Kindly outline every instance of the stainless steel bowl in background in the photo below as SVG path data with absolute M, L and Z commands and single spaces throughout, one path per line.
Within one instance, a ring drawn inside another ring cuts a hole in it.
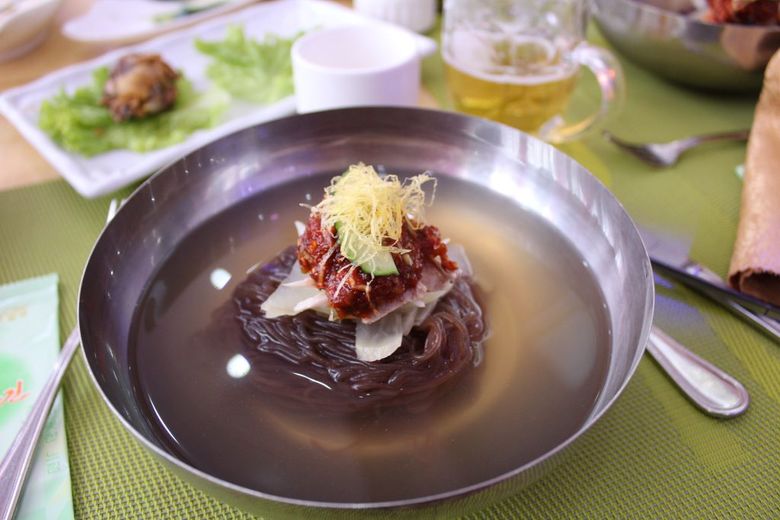
M 144 447 L 177 474 L 224 501 L 268 517 L 319 517 L 414 516 L 423 512 L 452 517 L 513 494 L 561 460 L 561 455 L 605 413 L 627 384 L 642 355 L 652 319 L 654 295 L 652 273 L 647 253 L 631 220 L 612 194 L 579 164 L 551 146 L 511 128 L 496 123 L 452 113 L 400 108 L 357 108 L 295 116 L 250 128 L 218 140 L 174 163 L 145 182 L 122 207 L 99 238 L 85 268 L 79 295 L 78 321 L 85 358 L 98 389 L 117 418 Z M 604 298 L 610 319 L 612 348 L 608 374 L 595 408 L 584 425 L 564 442 L 537 459 L 484 482 L 432 496 L 381 503 L 325 503 L 276 496 L 235 485 L 192 467 L 166 450 L 151 431 L 134 394 L 128 359 L 128 339 L 133 313 L 151 277 L 187 234 L 213 216 L 271 187 L 315 175 L 340 173 L 348 165 L 360 160 L 385 166 L 389 171 L 414 172 L 429 170 L 438 177 L 451 177 L 463 187 L 485 188 L 501 196 L 508 207 L 537 214 L 568 240 L 591 267 Z
M 764 70 L 770 58 L 780 46 L 780 27 L 706 23 L 691 15 L 680 14 L 678 10 L 686 0 L 591 0 L 593 17 L 604 36 L 621 54 L 649 70 L 672 81 L 694 87 L 723 92 L 753 92 L 760 89 Z

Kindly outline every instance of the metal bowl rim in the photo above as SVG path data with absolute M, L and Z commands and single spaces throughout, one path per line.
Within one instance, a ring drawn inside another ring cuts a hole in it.
M 259 499 L 283 504 L 321 509 L 350 510 L 371 510 L 429 505 L 451 499 L 462 498 L 508 480 L 550 459 L 567 448 L 591 428 L 612 406 L 631 380 L 645 351 L 652 323 L 655 295 L 650 259 L 636 226 L 628 213 L 620 202 L 606 187 L 603 183 L 576 160 L 535 137 L 507 125 L 463 114 L 446 113 L 449 116 L 478 121 L 481 125 L 493 125 L 521 135 L 546 147 L 552 148 L 554 153 L 593 179 L 599 189 L 607 193 L 609 199 L 617 205 L 628 222 L 644 253 L 643 265 L 650 279 L 646 293 L 647 318 L 642 325 L 638 346 L 624 379 L 613 395 L 603 406 L 602 410 L 592 415 L 569 437 L 553 449 L 519 467 L 479 483 L 427 496 L 378 502 L 331 502 L 290 498 L 266 493 L 232 483 L 209 474 L 177 458 L 152 442 L 134 428 L 119 411 L 105 393 L 94 372 L 92 364 L 87 357 L 81 336 L 80 309 L 87 272 L 95 255 L 95 251 L 110 227 L 110 221 L 103 227 L 93 245 L 84 267 L 79 287 L 76 318 L 82 358 L 88 369 L 89 376 L 106 405 L 129 433 L 147 449 L 181 471 L 188 473 L 231 492 Z M 438 110 L 418 108 L 384 107 L 365 107 L 328 110 L 307 114 L 296 114 L 243 129 L 211 142 L 164 166 L 140 184 L 117 210 L 117 214 L 139 193 L 159 176 L 164 175 L 174 165 L 210 146 L 240 133 L 252 131 L 256 128 L 294 119 L 321 117 L 365 109 L 426 113 L 434 117 L 445 113 Z M 498 148 L 504 148 L 501 144 L 492 141 L 488 143 Z
M 620 3 L 626 5 L 630 5 L 641 11 L 649 12 L 659 17 L 668 17 L 677 19 L 691 26 L 699 26 L 713 28 L 727 28 L 740 31 L 749 32 L 780 33 L 780 24 L 776 25 L 752 25 L 733 23 L 718 23 L 702 20 L 668 9 L 663 8 L 640 0 L 600 0 L 612 3 Z M 598 19 L 599 10 L 595 9 L 593 11 L 594 17 Z

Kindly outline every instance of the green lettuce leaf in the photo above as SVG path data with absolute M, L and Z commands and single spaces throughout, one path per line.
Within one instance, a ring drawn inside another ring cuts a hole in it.
M 190 82 L 181 76 L 177 81 L 177 99 L 172 109 L 148 118 L 117 123 L 111 117 L 109 110 L 100 104 L 103 88 L 109 76 L 108 68 L 99 68 L 93 72 L 93 84 L 77 89 L 71 96 L 62 91 L 40 105 L 39 127 L 65 149 L 87 156 L 92 156 L 115 149 L 128 149 L 139 153 L 166 147 L 183 141 L 196 130 L 213 127 L 219 122 L 230 101 L 228 94 L 220 89 L 210 89 L 203 93 L 196 93 Z
M 292 45 L 300 34 L 288 39 L 269 33 L 262 42 L 246 38 L 242 26 L 230 26 L 227 30 L 226 38 L 221 41 L 204 41 L 196 38 L 195 45 L 198 51 L 213 58 L 207 69 L 207 76 L 216 84 L 237 98 L 263 104 L 272 103 L 293 93 L 292 67 L 290 54 Z

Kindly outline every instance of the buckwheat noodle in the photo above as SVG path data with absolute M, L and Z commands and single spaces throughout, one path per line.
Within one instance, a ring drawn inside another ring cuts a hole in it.
M 254 384 L 262 390 L 296 406 L 305 405 L 326 412 L 360 411 L 380 407 L 402 406 L 424 408 L 432 395 L 452 382 L 470 366 L 477 366 L 482 358 L 482 343 L 486 335 L 486 326 L 481 306 L 471 282 L 463 277 L 459 278 L 450 292 L 441 299 L 431 315 L 404 338 L 402 346 L 392 356 L 378 362 L 362 362 L 356 358 L 354 348 L 354 322 L 329 321 L 327 317 L 313 311 L 269 319 L 262 314 L 261 305 L 285 277 L 296 260 L 295 247 L 289 247 L 267 264 L 255 270 L 235 290 L 232 301 L 220 314 L 223 326 L 234 326 L 237 319 L 242 329 L 241 335 L 252 368 Z

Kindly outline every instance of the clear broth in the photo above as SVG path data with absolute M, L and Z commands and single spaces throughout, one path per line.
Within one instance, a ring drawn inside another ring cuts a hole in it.
M 217 341 L 203 339 L 214 311 L 228 301 L 234 288 L 258 262 L 263 263 L 296 240 L 292 221 L 306 219 L 307 211 L 298 203 L 318 201 L 329 175 L 292 182 L 259 194 L 208 221 L 186 238 L 163 264 L 140 300 L 131 331 L 130 359 L 136 393 L 161 444 L 193 466 L 228 481 L 263 492 L 296 499 L 342 502 L 377 502 L 426 496 L 475 484 L 521 466 L 541 456 L 575 433 L 589 417 L 606 377 L 610 357 L 609 324 L 599 287 L 573 246 L 548 225 L 495 193 L 454 179 L 440 178 L 436 201 L 427 218 L 447 236 L 466 247 L 482 292 L 491 334 L 485 345 L 484 361 L 457 381 L 452 389 L 422 410 L 385 410 L 372 415 L 326 415 L 310 409 L 297 412 L 282 409 L 252 384 L 252 369 L 244 360 L 238 336 L 229 334 Z M 219 290 L 220 270 L 231 274 L 229 282 Z

